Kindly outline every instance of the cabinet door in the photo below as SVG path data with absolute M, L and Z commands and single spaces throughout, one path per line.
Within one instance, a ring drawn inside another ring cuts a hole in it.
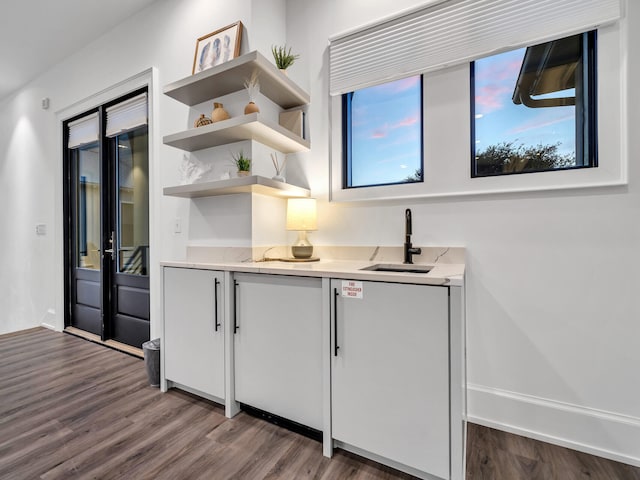
M 317 429 L 322 430 L 322 292 L 321 279 L 287 276 L 235 274 L 235 298 L 237 331 L 234 337 L 235 379 L 235 396 L 237 401 Z
M 164 354 L 165 374 L 166 379 L 221 399 L 225 398 L 224 378 L 223 287 L 223 273 L 214 271 L 164 267 L 164 274 Z
M 362 287 L 362 298 L 342 296 L 343 280 L 332 280 L 332 434 L 335 439 L 414 468 L 445 478 L 449 478 L 449 393 L 448 288 L 441 287 L 371 282 L 358 282 Z

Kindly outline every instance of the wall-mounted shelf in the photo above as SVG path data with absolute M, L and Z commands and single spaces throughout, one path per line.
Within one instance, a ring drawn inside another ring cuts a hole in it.
M 256 50 L 224 63 L 167 85 L 163 88 L 165 94 L 185 104 L 191 106 L 231 93 L 244 89 L 244 80 L 250 78 L 253 70 L 257 70 L 261 93 L 285 109 L 308 104 L 310 100 L 309 94 L 304 91 L 273 64 Z
M 168 187 L 165 187 L 163 191 L 164 195 L 187 198 L 194 198 L 227 195 L 241 193 L 256 193 L 273 196 L 286 198 L 299 197 L 310 197 L 310 191 L 304 188 L 277 181 L 261 176 L 253 175 L 254 176 L 241 177 L 224 180 L 205 182 L 193 184 Z
M 176 133 L 163 137 L 163 143 L 190 152 L 244 140 L 254 140 L 286 154 L 308 150 L 310 146 L 309 141 L 301 138 L 287 129 L 266 119 L 259 113 L 255 113 L 234 117 L 226 120 Z

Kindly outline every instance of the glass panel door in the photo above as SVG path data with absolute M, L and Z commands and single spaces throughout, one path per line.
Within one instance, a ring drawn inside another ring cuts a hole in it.
M 109 224 L 109 230 L 114 232 L 113 239 L 113 254 L 110 265 L 113 273 L 108 277 L 111 287 L 110 306 L 111 312 L 105 325 L 106 333 L 109 337 L 117 341 L 140 348 L 142 343 L 149 339 L 150 326 L 149 287 L 149 198 L 148 175 L 148 127 L 144 125 L 108 139 L 108 159 L 113 162 L 110 185 L 112 213 Z
M 103 303 L 102 286 L 102 244 L 101 230 L 102 208 L 101 195 L 103 194 L 102 183 L 100 147 L 97 142 L 92 144 L 71 149 L 69 153 L 69 190 L 71 254 L 70 282 L 71 288 L 70 297 L 70 325 L 102 337 L 102 307 Z

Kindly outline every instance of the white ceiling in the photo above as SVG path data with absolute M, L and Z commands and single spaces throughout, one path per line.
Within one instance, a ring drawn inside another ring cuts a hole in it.
M 123 20 L 149 5 L 156 0 L 0 0 L 2 11 L 0 15 L 0 100 L 25 84 L 111 29 Z

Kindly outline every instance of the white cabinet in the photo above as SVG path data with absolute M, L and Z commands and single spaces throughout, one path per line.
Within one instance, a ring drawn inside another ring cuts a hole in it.
M 362 298 L 342 296 L 343 280 L 331 280 L 331 323 L 331 406 L 332 437 L 338 441 L 338 446 L 352 447 L 447 480 L 450 474 L 449 332 L 449 288 L 432 286 L 370 282 L 356 282 L 356 288 L 361 287 Z
M 235 288 L 235 311 L 231 330 L 234 334 L 235 399 L 239 402 L 268 412 L 322 431 L 323 420 L 322 413 L 322 279 L 304 277 L 258 274 L 236 274 L 234 276 Z
M 164 378 L 170 382 L 221 401 L 225 399 L 224 325 L 224 297 L 223 272 L 206 270 L 164 267 L 164 347 L 162 353 L 164 360 Z

